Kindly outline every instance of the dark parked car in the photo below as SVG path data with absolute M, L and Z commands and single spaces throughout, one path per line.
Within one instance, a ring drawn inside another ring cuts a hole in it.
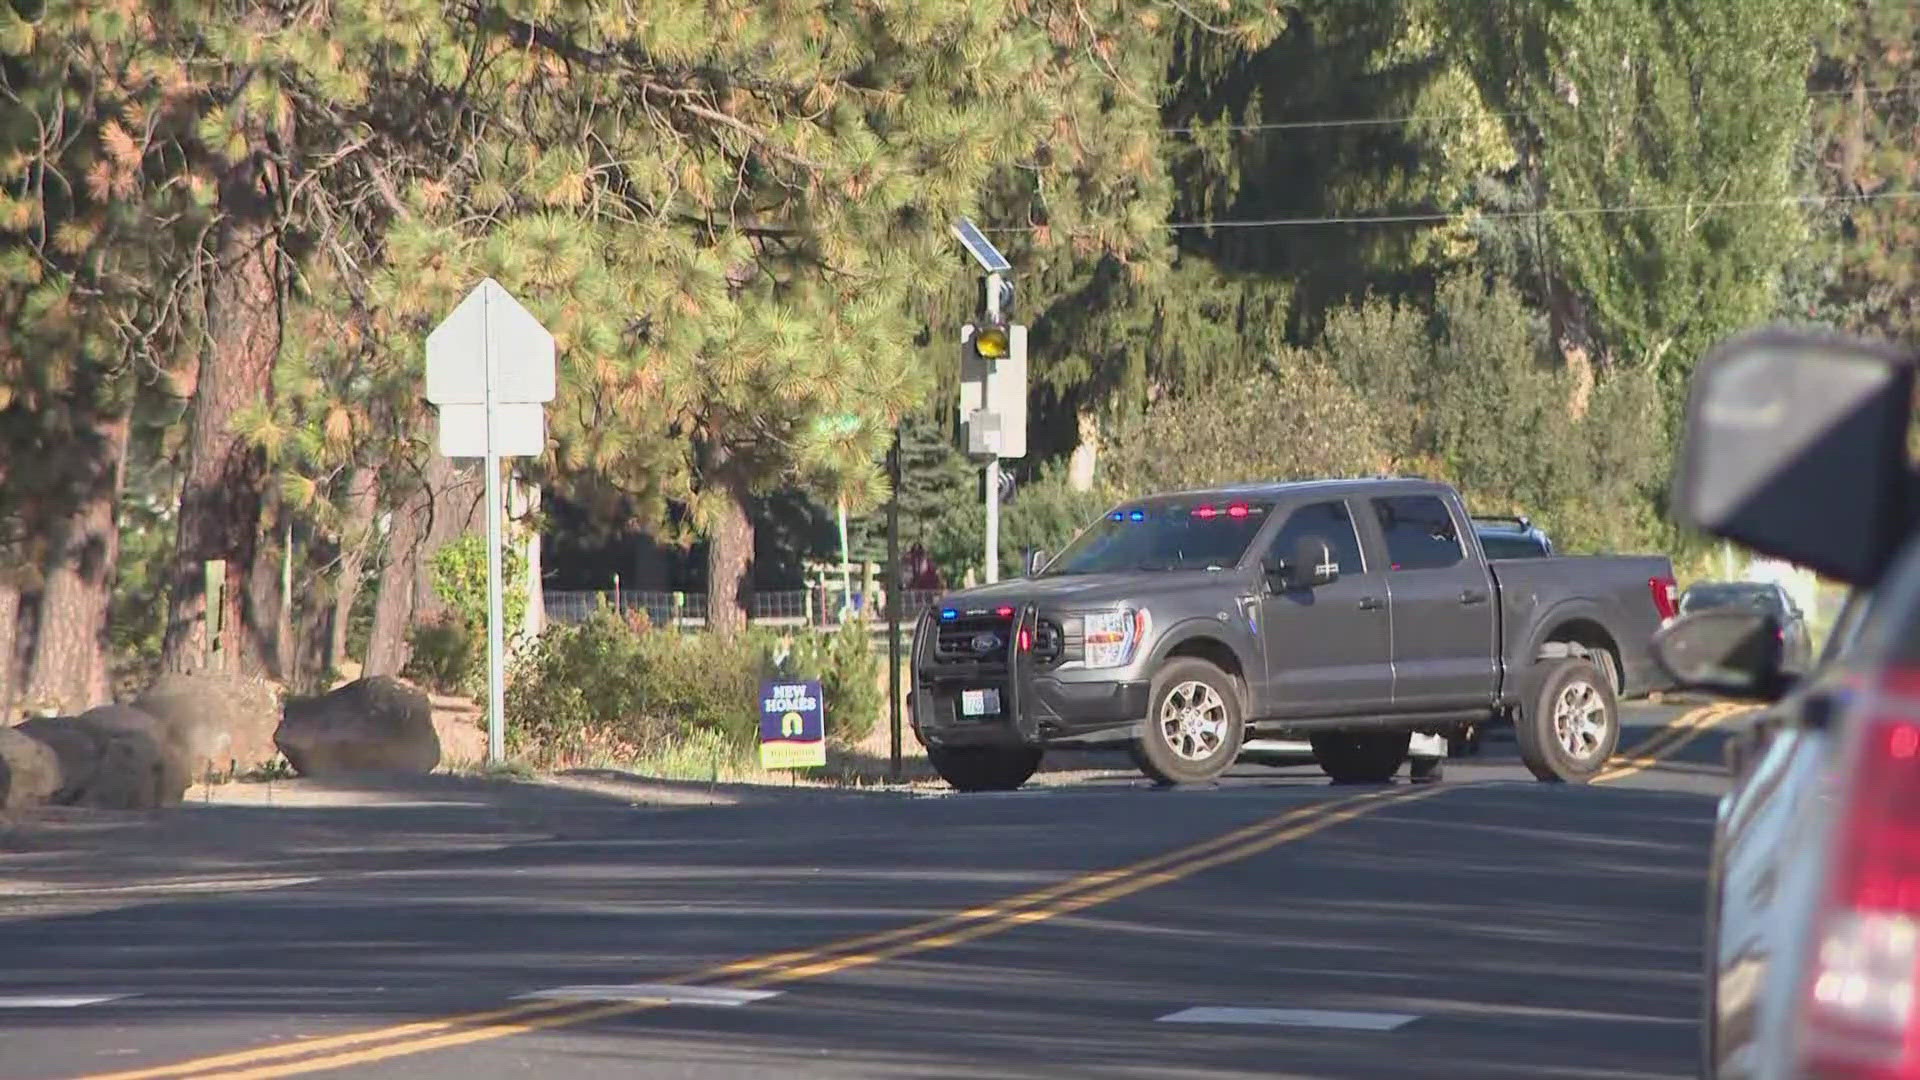
M 1680 685 L 1768 704 L 1759 723 L 1728 740 L 1729 791 L 1719 803 L 1707 892 L 1702 1075 L 1713 1080 L 1785 1080 L 1789 1078 L 1904 1078 L 1920 1076 L 1920 534 L 1915 495 L 1920 485 L 1906 452 L 1914 382 L 1913 358 L 1867 344 L 1777 330 L 1734 339 L 1700 364 L 1696 371 L 1672 502 L 1677 517 L 1698 529 L 1809 568 L 1851 587 L 1852 593 L 1811 672 L 1788 669 L 1777 611 L 1741 606 L 1702 607 L 1680 616 L 1656 638 L 1656 654 Z
M 1521 755 L 1540 779 L 1583 781 L 1600 769 L 1618 741 L 1617 697 L 1646 692 L 1659 678 L 1648 651 L 1654 630 L 1676 610 L 1675 583 L 1666 557 L 1541 558 L 1489 563 L 1457 493 L 1447 485 L 1414 478 L 1268 484 L 1158 495 L 1121 504 L 1082 531 L 1059 555 L 1025 578 L 949 594 L 922 618 L 911 657 L 913 727 L 939 773 L 961 790 L 1018 788 L 1053 745 L 1127 747 L 1141 770 L 1161 783 L 1208 781 L 1231 766 L 1248 737 L 1307 738 L 1322 769 L 1339 782 L 1387 780 L 1406 762 L 1413 733 L 1452 735 L 1499 715 L 1516 714 Z
M 1475 529 L 1487 558 L 1491 560 L 1548 557 L 1553 556 L 1553 547 L 1549 536 L 1525 516 L 1503 517 L 1475 516 L 1474 521 Z
M 1811 664 L 1811 636 L 1805 615 L 1789 593 L 1780 585 L 1769 582 L 1697 582 L 1682 593 L 1679 609 L 1682 613 L 1698 610 L 1737 607 L 1766 612 L 1774 616 L 1778 623 L 1784 663 L 1790 671 L 1805 672 Z

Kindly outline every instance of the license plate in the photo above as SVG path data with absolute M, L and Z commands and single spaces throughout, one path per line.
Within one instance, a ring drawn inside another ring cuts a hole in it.
M 1000 694 L 997 688 L 963 690 L 961 698 L 961 712 L 963 716 L 982 716 L 997 715 L 1001 713 Z

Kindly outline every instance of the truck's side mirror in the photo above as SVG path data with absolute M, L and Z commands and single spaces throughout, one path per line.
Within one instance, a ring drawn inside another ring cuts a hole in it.
M 1694 373 L 1672 490 L 1673 513 L 1683 523 L 1855 586 L 1873 584 L 1899 547 L 1912 520 L 1909 508 L 1915 485 L 1905 446 L 1913 403 L 1914 367 L 1911 358 L 1890 347 L 1821 333 L 1770 328 L 1734 337 L 1713 349 Z
M 1683 689 L 1706 691 L 1749 700 L 1775 701 L 1785 695 L 1795 679 L 1785 670 L 1781 622 L 1770 613 L 1732 608 L 1715 608 L 1683 614 L 1655 633 L 1651 648 L 1657 664 Z
M 1050 559 L 1050 554 L 1043 549 L 1036 549 L 1028 550 L 1025 559 L 1025 576 L 1030 577 L 1038 576 L 1045 567 Z

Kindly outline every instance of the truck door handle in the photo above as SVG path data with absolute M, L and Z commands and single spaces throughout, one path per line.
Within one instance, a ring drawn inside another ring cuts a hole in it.
M 1466 589 L 1460 593 L 1460 602 L 1464 605 L 1475 605 L 1486 601 L 1487 594 L 1478 590 Z
M 1358 600 L 1358 606 L 1360 610 L 1377 610 L 1383 607 L 1383 603 L 1379 598 L 1370 596 L 1364 596 Z

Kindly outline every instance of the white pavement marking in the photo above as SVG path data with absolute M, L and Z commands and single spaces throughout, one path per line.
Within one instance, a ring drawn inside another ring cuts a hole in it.
M 70 1008 L 103 1003 L 137 996 L 132 994 L 73 995 L 49 994 L 45 995 L 0 995 L 0 1009 L 63 1008 Z
M 1193 1007 L 1158 1018 L 1160 1022 L 1236 1024 L 1256 1024 L 1369 1031 L 1391 1031 L 1421 1018 L 1415 1015 L 1391 1013 L 1236 1007 Z
M 733 989 L 726 987 L 688 986 L 669 984 L 621 984 L 568 986 L 519 995 L 517 999 L 545 999 L 697 1005 L 735 1007 L 777 996 L 783 991 Z
M 22 883 L 0 884 L 0 899 L 52 897 L 79 895 L 161 894 L 266 890 L 312 883 L 322 879 L 315 877 L 270 877 L 266 878 L 226 878 L 158 881 L 142 884 L 115 886 L 69 886 L 41 883 Z

